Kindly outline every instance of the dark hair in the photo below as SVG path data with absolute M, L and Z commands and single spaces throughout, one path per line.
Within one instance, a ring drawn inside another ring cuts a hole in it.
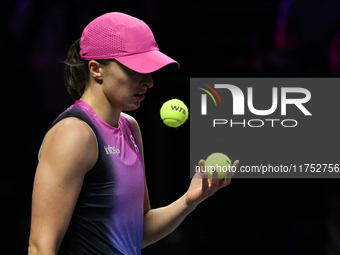
M 68 52 L 67 57 L 65 62 L 64 75 L 64 79 L 67 90 L 74 100 L 78 100 L 83 94 L 88 83 L 90 74 L 88 66 L 89 60 L 82 60 L 80 57 L 80 38 L 73 43 Z M 104 60 L 95 60 L 100 64 L 105 66 L 115 59 L 106 59 Z

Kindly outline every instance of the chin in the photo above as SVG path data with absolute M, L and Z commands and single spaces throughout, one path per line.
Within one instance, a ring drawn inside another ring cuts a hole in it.
M 140 106 L 140 104 L 136 105 L 131 105 L 127 107 L 126 107 L 122 110 L 126 111 L 130 111 L 138 109 Z

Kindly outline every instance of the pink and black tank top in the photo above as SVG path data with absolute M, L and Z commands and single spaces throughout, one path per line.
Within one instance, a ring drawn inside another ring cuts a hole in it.
M 144 183 L 143 162 L 138 139 L 130 122 L 121 114 L 118 128 L 114 128 L 103 121 L 86 102 L 78 100 L 55 120 L 52 126 L 62 119 L 69 117 L 75 117 L 87 123 L 96 135 L 98 147 L 98 159 L 95 165 L 85 176 L 80 194 L 69 226 L 58 253 L 62 255 L 81 255 L 85 254 L 108 255 L 124 254 L 133 255 L 141 254 L 143 234 L 143 213 Z M 81 147 L 78 152 L 81 153 Z

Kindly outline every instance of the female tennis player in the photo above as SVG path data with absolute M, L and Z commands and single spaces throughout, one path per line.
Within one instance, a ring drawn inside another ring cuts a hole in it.
M 33 191 L 31 229 L 29 241 L 29 255 L 41 254 L 45 255 L 56 254 L 78 255 L 83 254 L 107 255 L 120 254 L 141 254 L 141 249 L 157 241 L 173 231 L 196 206 L 219 189 L 230 184 L 230 178 L 219 181 L 216 174 L 213 178 L 209 178 L 203 173 L 197 173 L 186 193 L 173 203 L 163 208 L 151 209 L 144 172 L 143 151 L 141 132 L 135 119 L 122 112 L 138 108 L 146 93 L 153 85 L 151 73 L 170 64 L 180 66 L 177 62 L 160 52 L 150 29 L 143 21 L 122 13 L 112 12 L 103 15 L 90 22 L 83 31 L 81 38 L 72 45 L 68 53 L 65 68 L 65 79 L 68 91 L 76 101 L 54 121 L 44 139 L 38 155 L 38 164 L 35 177 Z M 204 160 L 200 160 L 199 165 L 204 167 Z

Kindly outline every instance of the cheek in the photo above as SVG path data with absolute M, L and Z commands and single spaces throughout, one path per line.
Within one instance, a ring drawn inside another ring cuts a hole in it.
M 111 102 L 112 100 L 117 101 L 122 101 L 130 97 L 134 94 L 136 90 L 134 85 L 132 84 L 138 84 L 138 77 L 133 75 L 128 75 L 124 73 L 119 72 L 119 70 L 115 73 L 111 73 L 105 77 L 104 76 L 103 87 L 103 91 L 108 99 L 109 97 Z
M 105 84 L 108 86 L 104 86 L 104 93 L 106 98 L 113 104 L 118 106 L 124 104 L 131 96 L 131 90 L 129 90 L 129 86 L 127 84 L 121 83 L 113 83 L 111 84 Z

